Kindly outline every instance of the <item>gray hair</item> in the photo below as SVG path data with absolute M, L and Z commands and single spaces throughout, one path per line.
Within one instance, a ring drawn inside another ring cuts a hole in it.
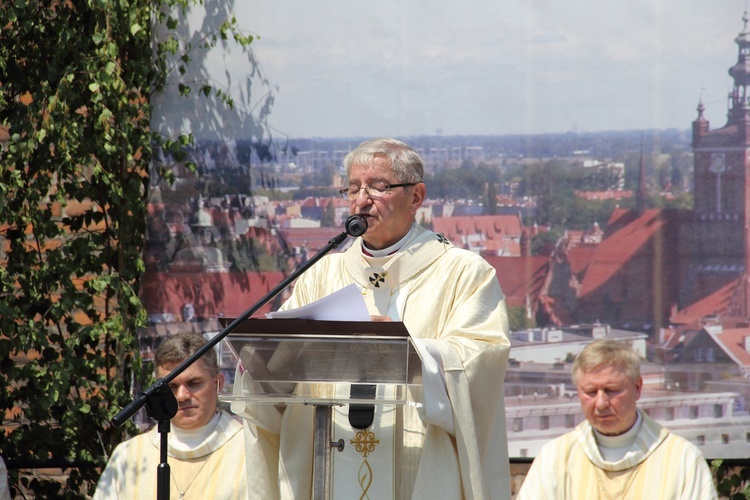
M 188 332 L 184 332 L 173 335 L 160 344 L 155 353 L 155 366 L 160 367 L 172 363 L 180 363 L 192 355 L 204 346 L 208 342 L 204 336 L 196 333 Z M 214 350 L 210 350 L 203 355 L 200 359 L 212 375 L 215 376 L 219 373 L 218 360 L 217 354 Z
M 389 159 L 391 168 L 401 182 L 408 183 L 416 183 L 423 182 L 424 176 L 424 164 L 422 159 L 416 151 L 404 143 L 395 139 L 387 138 L 379 138 L 363 142 L 344 157 L 343 164 L 349 176 L 353 164 L 361 164 L 370 165 L 376 157 L 384 157 Z
M 603 365 L 615 367 L 625 372 L 631 381 L 635 382 L 640 376 L 640 371 L 641 361 L 639 356 L 636 352 L 630 345 L 620 341 L 609 339 L 599 339 L 589 344 L 579 353 L 574 362 L 572 368 L 572 375 L 574 384 L 577 383 L 578 372 L 585 373 Z

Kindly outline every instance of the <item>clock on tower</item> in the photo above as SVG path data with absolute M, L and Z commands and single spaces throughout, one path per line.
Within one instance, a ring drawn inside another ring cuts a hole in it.
M 711 160 L 709 170 L 715 173 L 720 173 L 724 172 L 726 168 L 726 164 L 725 157 L 724 153 L 711 153 Z

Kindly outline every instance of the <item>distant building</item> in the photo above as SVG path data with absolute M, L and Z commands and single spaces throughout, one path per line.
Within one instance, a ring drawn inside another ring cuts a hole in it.
M 189 224 L 191 233 L 184 241 L 184 247 L 179 249 L 169 266 L 170 272 L 210 273 L 219 272 L 228 272 L 231 266 L 224 258 L 223 252 L 214 242 L 222 237 L 216 228 L 210 211 L 205 209 L 203 199 L 199 196 L 196 202 L 196 209 L 192 216 Z
M 591 169 L 601 173 L 609 173 L 613 181 L 609 188 L 610 191 L 623 191 L 625 184 L 625 164 L 620 162 L 594 160 L 590 159 L 588 160 L 584 160 L 582 165 L 586 169 Z
M 645 386 L 637 406 L 669 429 L 694 443 L 706 458 L 745 458 L 750 455 L 750 444 L 747 431 L 750 427 L 750 417 L 745 406 L 745 399 L 736 393 L 728 392 L 683 393 L 658 389 L 652 389 Z M 509 455 L 513 457 L 533 457 L 538 454 L 542 445 L 558 436 L 570 431 L 584 419 L 577 396 L 573 391 L 560 397 L 543 393 L 506 397 L 506 421 Z
M 338 222 L 343 222 L 350 213 L 350 205 L 348 201 L 337 197 L 308 197 L 302 202 L 300 212 L 303 217 L 320 221 L 324 219 L 325 213 L 329 209 L 329 205 L 333 205 L 334 220 Z
M 321 224 L 319 219 L 315 219 L 303 217 L 295 217 L 293 218 L 286 218 L 280 221 L 279 227 L 286 229 L 301 229 L 320 228 Z
M 628 190 L 607 190 L 605 191 L 576 191 L 575 195 L 580 198 L 591 201 L 612 200 L 620 200 L 632 198 L 634 195 L 632 191 Z
M 433 230 L 438 233 L 442 233 L 456 246 L 486 255 L 507 256 L 521 256 L 522 221 L 518 215 L 479 215 L 472 216 L 435 217 L 432 221 Z
M 520 363 L 529 362 L 553 364 L 558 363 L 564 363 L 575 358 L 586 345 L 599 338 L 608 338 L 620 340 L 627 343 L 645 359 L 647 352 L 646 345 L 647 335 L 640 332 L 632 332 L 612 329 L 607 325 L 576 325 L 568 327 L 552 328 L 537 328 L 511 332 L 511 359 Z
M 713 296 L 708 313 L 717 315 L 731 322 L 747 322 L 750 317 L 750 243 L 750 179 L 746 173 L 750 171 L 750 108 L 746 105 L 750 91 L 750 33 L 745 16 L 745 26 L 736 39 L 739 48 L 737 63 L 728 70 L 735 83 L 729 97 L 729 111 L 726 125 L 715 130 L 710 129 L 702 101 L 698 106 L 698 116 L 692 125 L 692 143 L 694 151 L 694 207 L 692 211 L 648 209 L 645 200 L 642 160 L 640 165 L 636 209 L 617 208 L 611 215 L 604 232 L 588 238 L 587 244 L 571 245 L 571 237 L 555 246 L 536 310 L 537 324 L 564 324 L 601 321 L 620 328 L 648 332 L 656 342 L 661 328 L 674 323 L 675 309 L 692 314 L 692 303 L 707 307 L 706 299 Z M 578 193 L 582 198 L 601 199 L 602 193 Z M 677 329 L 686 328 L 688 322 L 683 314 Z
M 738 47 L 738 62 L 728 70 L 733 80 L 733 87 L 728 97 L 729 106 L 726 125 L 711 131 L 709 121 L 704 117 L 705 108 L 702 102 L 697 103 L 698 116 L 692 124 L 692 142 L 694 153 L 694 200 L 693 219 L 689 228 L 691 253 L 696 260 L 688 271 L 696 285 L 702 285 L 704 293 L 694 299 L 702 298 L 750 270 L 750 249 L 747 217 L 750 206 L 750 179 L 747 173 L 750 169 L 750 108 L 747 104 L 747 97 L 750 93 L 750 32 L 745 14 L 743 31 L 735 38 Z M 750 315 L 748 283 L 746 278 L 739 286 L 736 306 L 741 317 Z

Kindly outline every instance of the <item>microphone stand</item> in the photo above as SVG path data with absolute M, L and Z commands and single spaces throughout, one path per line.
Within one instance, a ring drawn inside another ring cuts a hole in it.
M 145 405 L 149 416 L 158 420 L 158 430 L 161 434 L 160 447 L 160 462 L 157 468 L 157 500 L 170 500 L 170 468 L 167 461 L 168 449 L 168 434 L 170 430 L 170 420 L 177 414 L 178 404 L 174 395 L 169 387 L 170 382 L 220 342 L 238 326 L 256 312 L 326 254 L 340 245 L 349 235 L 359 236 L 367 230 L 367 220 L 358 215 L 351 215 L 345 223 L 346 230 L 332 239 L 311 258 L 288 276 L 252 306 L 239 316 L 197 351 L 182 362 L 164 377 L 158 380 L 118 413 L 111 421 L 115 426 L 119 427 Z

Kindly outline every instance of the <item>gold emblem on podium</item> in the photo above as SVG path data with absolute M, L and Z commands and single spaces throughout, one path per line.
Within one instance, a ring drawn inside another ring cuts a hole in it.
M 360 467 L 358 473 L 358 482 L 362 492 L 360 500 L 369 498 L 367 492 L 372 484 L 373 480 L 373 473 L 367 458 L 370 453 L 374 452 L 375 447 L 380 444 L 380 440 L 376 437 L 374 433 L 369 430 L 358 431 L 354 438 L 349 441 L 354 446 L 356 451 L 363 456 L 363 462 Z

